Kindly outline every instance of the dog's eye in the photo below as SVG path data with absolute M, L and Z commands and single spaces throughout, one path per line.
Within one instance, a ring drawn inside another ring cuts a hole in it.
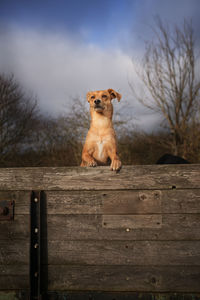
M 91 99 L 95 99 L 95 98 L 94 94 L 92 97 L 91 95 Z
M 107 95 L 102 95 L 102 98 L 105 99 L 107 98 Z

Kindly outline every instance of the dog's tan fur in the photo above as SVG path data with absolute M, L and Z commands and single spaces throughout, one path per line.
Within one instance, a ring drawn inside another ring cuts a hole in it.
M 116 98 L 120 101 L 121 95 L 112 89 L 107 89 L 109 90 L 105 90 L 90 92 L 87 93 L 87 99 L 90 105 L 91 125 L 86 138 L 85 144 L 83 148 L 82 157 L 82 161 L 81 166 L 89 166 L 93 167 L 99 165 L 106 165 L 110 157 L 111 162 L 110 169 L 116 171 L 120 170 L 121 166 L 121 162 L 117 154 L 117 145 L 115 132 L 112 123 L 113 107 L 111 101 Z

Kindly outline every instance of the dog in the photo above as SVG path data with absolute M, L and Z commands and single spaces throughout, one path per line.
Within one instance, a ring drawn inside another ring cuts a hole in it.
M 169 154 L 165 154 L 161 157 L 160 157 L 156 163 L 157 164 L 189 164 L 190 162 L 186 160 L 181 157 Z
M 83 149 L 82 154 L 82 158 L 81 167 L 94 167 L 100 165 L 107 165 L 111 160 L 110 169 L 114 171 L 118 171 L 122 168 L 122 164 L 117 153 L 117 146 L 116 135 L 113 126 L 112 122 L 113 110 L 112 100 L 116 98 L 119 102 L 121 98 L 121 94 L 112 89 L 106 89 L 108 90 L 103 90 L 91 92 L 87 92 L 87 99 L 90 105 L 91 122 L 90 126 Z

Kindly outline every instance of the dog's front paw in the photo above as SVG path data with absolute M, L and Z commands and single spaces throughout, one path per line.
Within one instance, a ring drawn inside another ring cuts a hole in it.
M 84 160 L 83 158 L 80 166 L 83 167 L 96 167 L 97 166 L 97 162 L 91 157 L 87 157 L 87 159 L 85 158 Z
M 90 161 L 89 159 L 86 163 L 86 161 L 82 162 L 81 166 L 88 167 L 96 167 L 97 165 L 96 161 L 92 159 Z
M 120 170 L 122 166 L 122 164 L 120 160 L 116 159 L 114 159 L 111 163 L 110 169 L 114 171 L 120 171 Z
M 92 162 L 88 162 L 87 165 L 89 167 L 96 167 L 97 165 L 98 164 L 94 161 L 90 161 Z

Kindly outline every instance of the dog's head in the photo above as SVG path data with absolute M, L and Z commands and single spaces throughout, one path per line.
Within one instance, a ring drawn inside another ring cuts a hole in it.
M 90 107 L 91 111 L 94 111 L 98 113 L 104 113 L 107 111 L 113 112 L 112 111 L 112 105 L 111 101 L 116 98 L 119 102 L 121 98 L 121 95 L 114 90 L 112 89 L 108 89 L 106 90 L 96 91 L 92 91 L 87 93 L 87 99 L 90 104 Z

